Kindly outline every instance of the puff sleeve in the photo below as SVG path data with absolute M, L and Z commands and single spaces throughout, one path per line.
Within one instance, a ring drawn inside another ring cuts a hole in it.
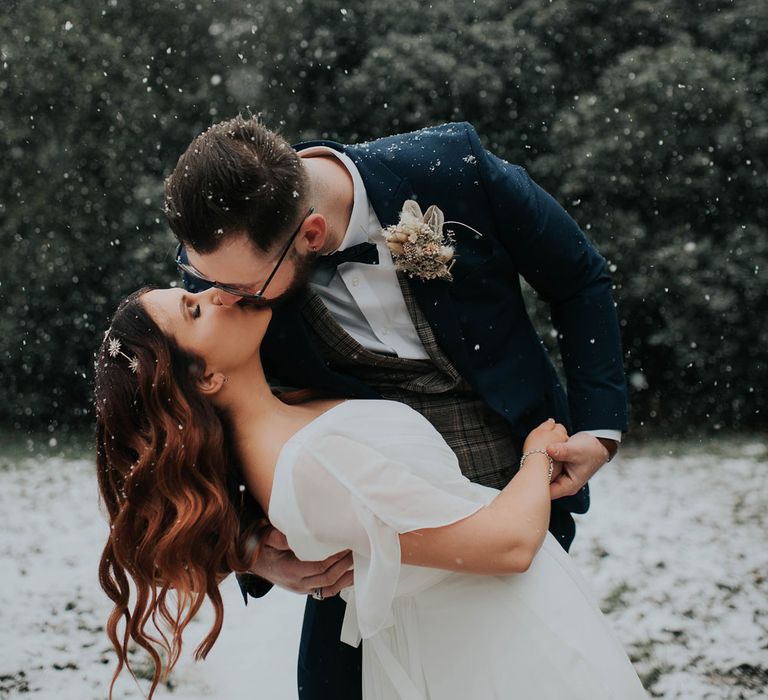
M 313 542 L 318 541 L 328 546 L 323 554 L 350 548 L 353 553 L 355 581 L 353 595 L 347 597 L 349 605 L 353 604 L 359 636 L 368 638 L 391 623 L 391 609 L 401 571 L 399 534 L 425 528 L 433 528 L 450 524 L 472 515 L 488 502 L 488 493 L 478 489 L 461 474 L 453 454 L 448 448 L 427 440 L 393 450 L 381 449 L 343 435 L 326 435 L 301 446 L 284 475 L 286 492 L 295 507 L 291 523 L 286 523 L 284 531 L 292 548 L 300 558 L 313 558 Z

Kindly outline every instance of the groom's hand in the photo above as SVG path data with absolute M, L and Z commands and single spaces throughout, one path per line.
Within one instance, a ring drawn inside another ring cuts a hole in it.
M 352 554 L 348 549 L 335 554 L 320 562 L 300 561 L 290 549 L 285 535 L 275 528 L 271 528 L 264 540 L 260 556 L 249 572 L 290 591 L 301 594 L 310 594 L 320 587 L 324 598 L 333 596 L 353 583 Z
M 577 493 L 588 480 L 608 461 L 612 454 L 602 440 L 583 432 L 573 434 L 566 442 L 551 444 L 547 449 L 549 455 L 555 460 L 562 465 L 562 470 L 552 482 L 550 488 L 552 500 Z M 607 444 L 616 442 L 605 440 Z

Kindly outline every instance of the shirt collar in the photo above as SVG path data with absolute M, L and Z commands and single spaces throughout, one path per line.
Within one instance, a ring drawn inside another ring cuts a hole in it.
M 349 172 L 353 181 L 353 206 L 348 226 L 341 243 L 337 250 L 343 250 L 358 244 L 368 242 L 369 205 L 367 195 L 364 184 L 357 168 L 354 163 L 346 154 L 325 146 L 314 146 L 301 151 L 301 157 L 322 156 L 330 155 L 339 159 Z

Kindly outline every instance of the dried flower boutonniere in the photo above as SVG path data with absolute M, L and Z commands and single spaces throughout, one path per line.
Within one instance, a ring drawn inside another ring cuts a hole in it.
M 384 231 L 386 242 L 393 256 L 396 270 L 404 272 L 411 277 L 415 276 L 427 280 L 438 279 L 452 281 L 451 269 L 454 262 L 454 240 L 450 232 L 444 233 L 443 228 L 445 217 L 442 211 L 435 205 L 430 206 L 423 215 L 418 204 L 412 200 L 407 200 L 403 206 L 398 224 L 387 227 Z

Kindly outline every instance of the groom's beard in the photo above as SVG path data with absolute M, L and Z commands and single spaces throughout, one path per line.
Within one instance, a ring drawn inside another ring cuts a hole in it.
M 253 300 L 244 298 L 239 301 L 237 305 L 263 308 L 267 307 L 271 308 L 280 306 L 298 297 L 306 290 L 315 262 L 320 255 L 316 252 L 309 252 L 305 255 L 293 254 L 292 260 L 294 268 L 294 275 L 289 286 L 283 293 L 275 297 L 271 297 L 264 300 Z

